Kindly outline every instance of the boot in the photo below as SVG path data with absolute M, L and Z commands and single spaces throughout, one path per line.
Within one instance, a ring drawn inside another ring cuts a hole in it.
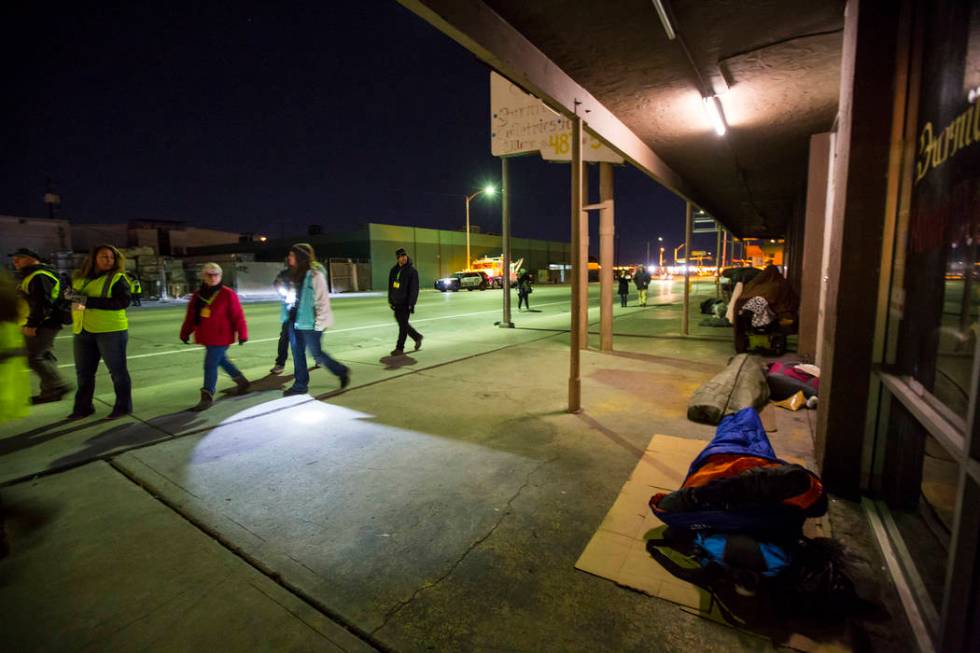
M 235 383 L 237 387 L 237 394 L 240 395 L 244 394 L 248 392 L 250 388 L 250 381 L 242 375 L 240 375 L 232 378 Z
M 213 394 L 202 388 L 200 391 L 201 394 L 199 403 L 190 409 L 191 411 L 200 412 L 209 408 L 210 408 L 213 403 Z

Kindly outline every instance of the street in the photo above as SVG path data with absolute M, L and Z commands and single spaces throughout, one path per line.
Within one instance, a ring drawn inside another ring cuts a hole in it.
M 519 329 L 514 333 L 493 326 L 501 317 L 501 290 L 446 293 L 423 289 L 412 322 L 425 337 L 424 354 L 414 355 L 421 366 L 538 337 L 534 332 L 521 329 L 568 329 L 569 287 L 560 285 L 538 285 L 531 297 L 532 311 L 518 311 L 516 292 L 513 296 L 512 320 Z M 187 406 L 195 404 L 203 354 L 198 347 L 185 345 L 177 338 L 187 305 L 183 303 L 157 307 L 149 303 L 129 309 L 128 361 L 135 394 L 135 413 L 140 416 L 147 406 L 144 400 L 154 401 L 160 386 L 167 386 L 169 397 L 178 388 L 185 390 Z M 323 349 L 353 369 L 353 385 L 377 379 L 376 371 L 387 366 L 381 362 L 394 346 L 398 329 L 383 293 L 369 293 L 362 295 L 335 296 L 332 301 L 335 323 L 323 336 Z M 280 327 L 278 302 L 244 303 L 249 330 L 248 344 L 230 348 L 229 355 L 252 381 L 266 377 L 275 357 Z M 73 378 L 71 328 L 64 328 L 56 341 L 55 353 L 65 376 Z M 682 299 L 682 282 L 656 282 L 651 287 L 648 303 L 667 303 Z M 111 402 L 111 390 L 107 373 L 102 365 L 96 396 Z M 598 319 L 598 284 L 590 284 L 590 320 Z M 321 382 L 316 388 L 321 392 L 330 388 L 329 372 L 317 372 Z M 231 386 L 229 378 L 219 375 L 219 390 Z M 71 409 L 67 398 L 57 405 L 67 414 Z M 38 412 L 52 413 L 52 406 L 43 406 Z M 620 311 L 618 294 L 614 298 L 615 311 Z M 630 299 L 635 309 L 635 290 Z

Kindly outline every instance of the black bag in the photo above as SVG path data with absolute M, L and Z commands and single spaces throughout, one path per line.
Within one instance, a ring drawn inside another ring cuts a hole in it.
M 66 275 L 59 275 L 59 290 L 58 297 L 54 300 L 52 313 L 51 317 L 57 320 L 60 325 L 71 325 L 72 321 L 71 302 L 69 298 L 71 292 L 67 292 L 66 289 L 72 289 L 70 278 Z

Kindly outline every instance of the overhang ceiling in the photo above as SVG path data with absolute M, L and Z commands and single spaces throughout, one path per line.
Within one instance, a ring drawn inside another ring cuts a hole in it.
M 714 214 L 738 236 L 781 237 L 805 184 L 809 135 L 831 129 L 837 108 L 844 8 L 844 0 L 673 0 L 667 7 L 679 38 L 669 41 L 651 0 L 587 2 L 580 0 L 485 0 L 485 5 L 604 106 L 683 180 L 685 195 Z M 715 134 L 700 102 L 702 93 L 719 92 L 729 130 L 725 136 Z M 430 8 L 444 3 L 422 0 Z

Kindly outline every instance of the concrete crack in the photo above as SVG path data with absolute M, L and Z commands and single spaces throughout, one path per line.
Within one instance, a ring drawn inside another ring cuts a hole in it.
M 449 567 L 447 571 L 433 581 L 427 581 L 415 590 L 409 598 L 398 602 L 385 613 L 381 624 L 369 633 L 373 637 L 381 630 L 401 611 L 416 600 L 422 593 L 437 586 L 452 575 L 470 553 L 490 538 L 510 513 L 511 505 L 531 483 L 531 477 L 546 465 L 556 461 L 561 456 L 557 456 L 541 462 L 528 472 L 524 482 L 508 500 L 500 516 L 486 534 L 476 540 L 464 550 L 460 556 Z

